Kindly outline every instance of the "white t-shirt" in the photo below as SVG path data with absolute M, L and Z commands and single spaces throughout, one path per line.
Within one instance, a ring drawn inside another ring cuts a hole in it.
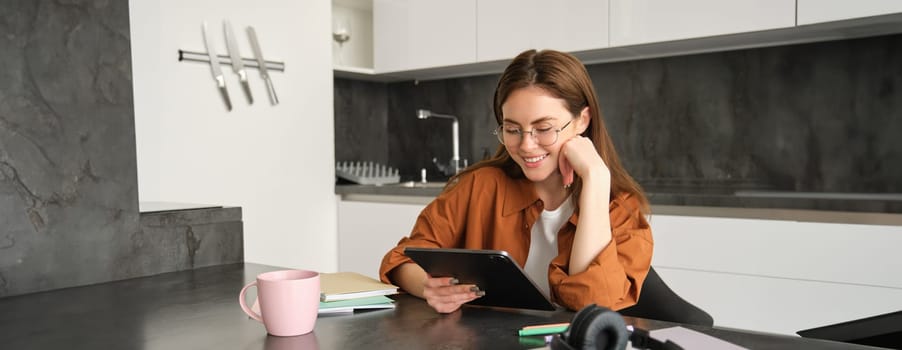
M 550 289 L 548 279 L 548 270 L 551 260 L 558 255 L 557 246 L 557 235 L 564 224 L 568 221 L 574 210 L 573 204 L 569 196 L 561 206 L 554 210 L 543 210 L 539 218 L 532 228 L 531 233 L 530 247 L 524 269 L 526 273 L 539 287 L 546 296 L 550 296 Z

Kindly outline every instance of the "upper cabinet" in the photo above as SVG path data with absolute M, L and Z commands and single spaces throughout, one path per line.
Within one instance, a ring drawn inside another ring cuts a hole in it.
M 333 0 L 334 72 L 339 76 L 386 81 L 435 79 L 478 74 L 493 74 L 502 71 L 507 61 L 526 49 L 553 49 L 573 53 L 587 64 L 654 57 L 850 38 L 902 32 L 902 0 L 682 0 L 571 0 L 563 1 L 541 0 Z
M 570 52 L 604 48 L 608 46 L 608 0 L 581 0 L 561 1 L 539 0 L 477 0 L 477 60 L 481 62 L 510 59 L 526 49 L 552 49 Z
M 849 19 L 896 13 L 902 12 L 902 1 L 896 0 L 858 0 L 854 1 L 844 0 L 798 0 L 798 25 L 803 25 Z
M 610 46 L 621 46 L 704 37 L 790 27 L 795 26 L 795 0 L 685 0 L 681 1 L 659 0 L 611 0 L 610 19 L 611 23 Z
M 364 1 L 358 0 L 333 0 L 332 7 L 332 43 L 333 69 L 340 70 L 367 72 L 372 75 L 373 69 L 373 43 L 372 2 L 368 0 Z
M 373 0 L 374 48 L 374 68 L 377 73 L 411 70 L 474 63 L 476 59 L 476 0 Z

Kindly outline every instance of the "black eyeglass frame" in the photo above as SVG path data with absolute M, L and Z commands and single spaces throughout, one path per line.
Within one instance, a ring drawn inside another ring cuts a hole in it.
M 491 131 L 496 137 L 501 144 L 507 146 L 514 146 L 518 145 L 523 142 L 524 138 L 524 134 L 529 134 L 538 145 L 543 146 L 550 146 L 555 144 L 559 139 L 559 135 L 561 131 L 562 131 L 573 122 L 574 119 L 572 119 L 565 124 L 565 125 L 558 129 L 543 131 L 539 132 L 549 132 L 554 131 L 555 135 L 554 141 L 547 144 L 543 144 L 539 142 L 539 138 L 535 133 L 538 131 L 535 129 L 528 131 L 519 130 L 517 133 L 519 134 L 519 140 L 517 143 L 510 145 L 506 144 L 504 141 L 503 129 L 504 125 L 500 125 Z

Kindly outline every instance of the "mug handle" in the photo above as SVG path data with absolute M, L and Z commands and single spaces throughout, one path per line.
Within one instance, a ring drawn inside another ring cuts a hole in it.
M 247 290 L 251 287 L 257 285 L 257 281 L 255 281 L 250 283 L 243 287 L 239 295 L 239 303 L 243 311 L 250 317 L 262 323 L 263 321 L 262 316 L 253 311 L 250 307 L 247 306 L 245 298 Z

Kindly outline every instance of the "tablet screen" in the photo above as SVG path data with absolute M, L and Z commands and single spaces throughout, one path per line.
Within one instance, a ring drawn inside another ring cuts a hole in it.
M 476 284 L 486 295 L 467 303 L 473 305 L 544 310 L 555 310 L 555 307 L 509 255 L 505 251 L 495 250 L 476 250 L 464 249 L 407 247 L 404 252 L 431 276 L 436 277 L 453 277 L 458 279 L 460 284 Z

